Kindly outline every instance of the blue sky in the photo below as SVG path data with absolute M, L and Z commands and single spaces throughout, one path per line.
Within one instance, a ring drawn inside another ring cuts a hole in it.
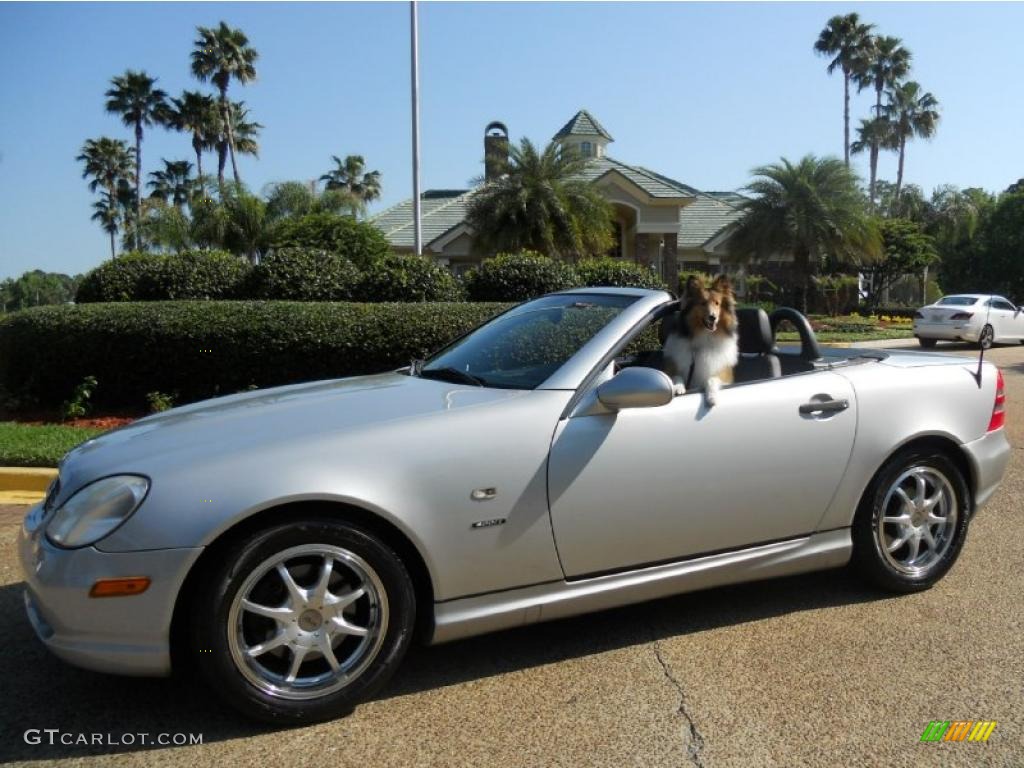
M 811 46 L 828 16 L 855 10 L 885 33 L 902 37 L 914 53 L 914 77 L 942 103 L 943 118 L 935 141 L 913 143 L 908 152 L 906 180 L 929 189 L 944 183 L 1001 190 L 1024 175 L 1024 45 L 1024 4 L 909 3 L 905 4 L 443 3 L 421 3 L 422 177 L 425 188 L 459 188 L 482 171 L 482 129 L 492 118 L 505 121 L 513 136 L 545 141 L 580 107 L 589 109 L 617 139 L 608 152 L 620 160 L 642 164 L 697 187 L 717 190 L 743 187 L 755 165 L 809 153 L 842 155 L 842 80 L 828 76 Z M 130 131 L 102 109 L 108 79 L 130 67 L 148 71 L 171 95 L 198 85 L 189 76 L 188 57 L 196 25 L 213 25 L 222 19 L 243 29 L 260 53 L 257 83 L 232 90 L 264 125 L 260 160 L 242 159 L 242 177 L 254 190 L 278 180 L 315 178 L 327 170 L 331 154 L 361 153 L 383 176 L 384 197 L 373 211 L 410 196 L 408 4 L 301 3 L 0 4 L 0 279 L 34 268 L 80 273 L 107 256 L 107 236 L 89 219 L 91 198 L 74 159 L 84 139 L 104 135 L 130 139 Z M 143 147 L 144 170 L 153 170 L 160 158 L 193 158 L 186 137 L 151 128 Z M 865 116 L 871 100 L 867 92 L 854 99 L 854 116 Z M 880 177 L 895 178 L 895 157 L 882 159 Z

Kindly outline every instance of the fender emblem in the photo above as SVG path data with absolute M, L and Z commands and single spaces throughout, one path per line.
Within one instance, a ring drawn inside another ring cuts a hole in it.
M 498 518 L 494 519 L 473 522 L 470 528 L 477 529 L 496 526 L 505 524 L 506 520 L 505 518 Z

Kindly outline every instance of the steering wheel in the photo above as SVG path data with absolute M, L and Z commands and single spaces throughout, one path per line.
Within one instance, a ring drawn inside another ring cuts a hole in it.
M 783 320 L 787 320 L 793 324 L 800 336 L 801 346 L 799 357 L 804 360 L 815 361 L 822 359 L 822 354 L 813 331 L 809 322 L 805 316 L 795 309 L 788 307 L 780 307 L 773 311 L 769 317 L 773 340 L 775 338 L 778 324 Z

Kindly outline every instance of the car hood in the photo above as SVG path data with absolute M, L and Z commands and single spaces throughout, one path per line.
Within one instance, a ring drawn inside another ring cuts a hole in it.
M 61 499 L 85 483 L 105 475 L 123 472 L 147 473 L 152 467 L 173 462 L 184 453 L 188 462 L 201 461 L 204 456 L 217 456 L 311 440 L 322 434 L 352 433 L 386 423 L 479 407 L 523 396 L 526 391 L 475 387 L 390 373 L 285 386 L 207 400 L 150 416 L 85 442 L 67 455 L 61 464 Z

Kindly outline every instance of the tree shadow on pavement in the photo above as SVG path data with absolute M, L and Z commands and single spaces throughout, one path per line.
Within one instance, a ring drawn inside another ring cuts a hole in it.
M 117 740 L 124 734 L 202 734 L 204 745 L 266 732 L 268 727 L 246 721 L 223 704 L 200 680 L 180 675 L 170 679 L 128 678 L 89 672 L 67 665 L 49 653 L 35 636 L 25 616 L 22 601 L 23 583 L 0 586 L 0 648 L 0 679 L 5 681 L 0 713 L 5 733 L 0 744 L 0 764 L 14 760 L 41 761 L 153 750 L 174 750 L 173 746 L 133 744 L 49 744 L 44 733 L 42 745 L 27 744 L 24 733 L 30 729 L 58 728 L 64 734 L 112 734 Z M 386 699 L 621 648 L 641 646 L 654 640 L 755 621 L 782 614 L 881 599 L 847 571 L 831 571 L 687 594 L 585 616 L 525 627 L 439 646 L 413 647 L 392 683 L 376 698 Z

